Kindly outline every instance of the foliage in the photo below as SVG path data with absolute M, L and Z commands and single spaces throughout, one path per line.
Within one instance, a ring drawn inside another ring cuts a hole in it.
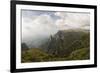
M 65 61 L 70 60 L 86 60 L 90 58 L 90 35 L 89 31 L 76 31 L 70 30 L 72 31 L 67 31 L 63 30 L 65 31 L 60 31 L 56 34 L 54 36 L 50 36 L 50 37 L 49 41 L 45 43 L 41 46 L 43 46 L 43 48 L 32 48 L 28 49 L 26 48 L 28 50 L 22 50 L 21 57 L 22 60 L 20 60 L 24 63 L 29 62 L 39 62 L 54 61 L 63 61 L 67 60 Z
M 83 49 L 76 50 L 72 52 L 68 58 L 70 60 L 83 60 L 91 58 L 90 57 L 90 53 L 89 48 L 81 48 Z

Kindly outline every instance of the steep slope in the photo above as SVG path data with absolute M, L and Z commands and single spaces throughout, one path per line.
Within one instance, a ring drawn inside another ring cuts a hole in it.
M 55 35 L 51 36 L 50 37 L 50 38 L 46 40 L 48 42 L 42 43 L 44 44 L 40 47 L 42 48 L 32 48 L 28 49 L 28 46 L 24 43 L 22 43 L 22 49 L 26 49 L 27 50 L 22 50 L 21 57 L 22 60 L 20 60 L 24 63 L 29 62 L 40 62 L 55 61 L 61 61 L 76 60 L 85 60 L 90 58 L 90 34 L 89 30 L 62 30 L 58 31 Z
M 89 35 L 90 37 L 89 31 L 79 30 L 64 30 L 60 31 L 53 36 L 50 37 L 50 41 L 48 43 L 47 50 L 48 48 L 47 52 L 50 54 L 52 54 L 58 56 L 69 56 L 69 54 L 73 51 L 77 50 L 81 48 L 87 48 L 88 47 L 89 49 L 89 43 L 90 39 Z
M 82 48 L 77 50 L 76 50 L 71 53 L 68 57 L 67 59 L 72 60 L 83 60 L 91 58 L 90 57 L 89 51 L 90 52 L 89 48 Z

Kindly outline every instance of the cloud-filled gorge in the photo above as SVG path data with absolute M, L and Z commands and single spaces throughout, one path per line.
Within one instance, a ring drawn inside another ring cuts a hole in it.
M 39 47 L 37 46 L 41 45 L 41 43 L 45 42 L 45 39 L 47 39 L 52 35 L 53 35 L 59 31 L 60 30 L 76 29 L 80 29 L 89 30 L 90 24 L 90 14 L 88 13 L 82 13 L 66 12 L 62 12 L 58 11 L 60 12 L 52 11 L 38 11 L 26 10 L 22 10 L 22 42 L 23 42 L 32 47 Z

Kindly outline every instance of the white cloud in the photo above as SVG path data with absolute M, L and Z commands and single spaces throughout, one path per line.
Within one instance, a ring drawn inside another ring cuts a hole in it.
M 69 29 L 82 28 L 84 26 L 89 26 L 90 24 L 90 18 L 89 13 L 74 13 L 68 12 L 70 13 L 62 12 L 57 12 L 54 14 L 58 16 L 62 18 L 58 20 L 57 20 L 56 24 L 59 28 L 60 29 Z
M 55 12 L 55 15 L 59 17 L 59 19 L 55 20 L 52 18 L 54 17 L 47 14 L 44 14 L 46 13 L 40 15 L 26 16 L 22 16 L 22 42 L 24 42 L 28 44 L 30 47 L 30 45 L 36 47 L 40 45 L 42 44 L 40 43 L 43 43 L 45 39 L 50 37 L 50 35 L 55 35 L 53 34 L 57 33 L 58 30 L 68 29 L 72 29 L 76 28 L 87 29 L 85 30 L 89 29 L 90 24 L 90 20 L 88 19 L 90 19 L 89 14 L 81 13 L 76 13 L 60 12 Z
M 42 40 L 49 37 L 51 35 L 55 34 L 57 32 L 57 28 L 55 24 L 54 23 L 54 22 L 50 16 L 48 15 L 39 15 L 41 16 L 32 17 L 34 18 L 24 17 L 22 19 L 22 41 L 28 43 L 30 45 L 32 43 L 34 43 L 35 47 L 36 45 L 40 45 L 41 40 Z

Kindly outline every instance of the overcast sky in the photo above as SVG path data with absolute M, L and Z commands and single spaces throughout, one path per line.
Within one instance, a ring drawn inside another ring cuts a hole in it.
M 48 37 L 49 37 L 49 36 L 54 34 L 59 30 L 75 29 L 79 28 L 82 29 L 87 29 L 85 30 L 89 29 L 90 23 L 90 17 L 89 13 L 80 13 L 70 12 L 66 12 L 58 11 L 60 12 L 52 11 L 41 11 L 27 10 L 23 10 L 21 11 L 22 13 L 22 41 L 32 41 L 33 38 L 33 41 L 38 39 L 41 40 L 42 37 L 42 39 Z M 41 35 L 41 38 L 40 37 Z

